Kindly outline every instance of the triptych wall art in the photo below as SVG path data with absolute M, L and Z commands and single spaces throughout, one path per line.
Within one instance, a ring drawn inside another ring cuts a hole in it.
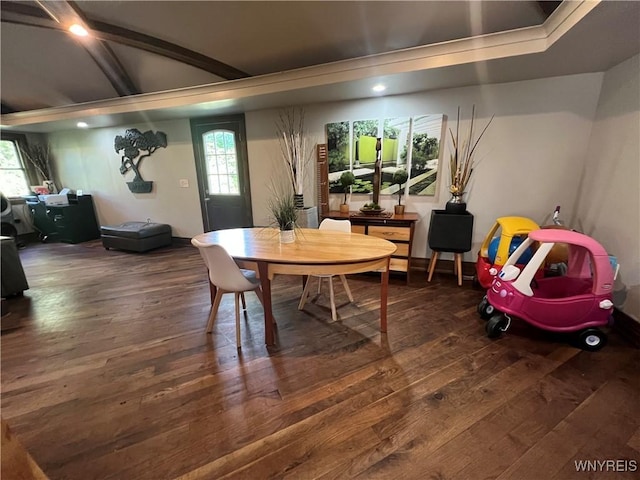
M 371 193 L 376 156 L 376 143 L 379 137 L 382 141 L 381 159 L 382 165 L 381 194 L 396 194 L 399 187 L 390 183 L 395 170 L 402 168 L 409 172 L 409 179 L 406 187 L 410 195 L 435 195 L 436 181 L 440 166 L 441 140 L 444 136 L 444 115 L 439 114 L 408 117 L 348 121 L 327 124 L 326 128 L 329 170 L 329 185 L 331 193 L 340 193 L 342 190 L 338 180 L 344 171 L 351 170 L 357 179 L 352 188 L 352 193 Z

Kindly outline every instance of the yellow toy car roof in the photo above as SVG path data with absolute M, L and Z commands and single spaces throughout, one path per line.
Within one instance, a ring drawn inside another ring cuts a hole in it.
M 540 229 L 539 225 L 530 219 L 529 218 L 514 216 L 498 217 L 497 222 L 502 229 L 502 234 L 511 237 L 515 235 L 519 235 L 526 234 L 531 231 Z

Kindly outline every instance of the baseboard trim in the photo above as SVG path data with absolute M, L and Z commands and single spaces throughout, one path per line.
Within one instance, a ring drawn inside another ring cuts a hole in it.
M 175 245 L 183 245 L 181 246 L 191 245 L 191 240 L 190 238 L 178 237 L 172 237 L 172 243 Z

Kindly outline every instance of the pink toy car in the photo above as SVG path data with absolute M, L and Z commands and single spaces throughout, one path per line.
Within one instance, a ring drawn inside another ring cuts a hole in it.
M 607 336 L 597 327 L 607 325 L 610 321 L 613 308 L 612 296 L 614 273 L 609 256 L 603 247 L 595 240 L 583 234 L 569 230 L 541 229 L 530 232 L 527 238 L 511 255 L 478 306 L 478 313 L 487 321 L 486 332 L 490 338 L 498 337 L 510 326 L 511 316 L 520 318 L 539 328 L 556 332 L 577 332 L 581 348 L 595 352 L 606 344 Z M 568 244 L 568 258 L 564 275 L 535 278 L 536 274 L 556 243 Z M 519 258 L 533 242 L 539 242 L 536 253 L 522 270 L 516 265 Z

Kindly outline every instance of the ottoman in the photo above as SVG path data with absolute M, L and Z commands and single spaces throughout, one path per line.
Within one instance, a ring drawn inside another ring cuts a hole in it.
M 171 245 L 172 241 L 171 232 L 171 227 L 166 224 L 143 222 L 124 222 L 124 223 L 112 226 L 101 226 L 101 236 L 103 245 L 105 249 L 114 248 L 124 250 L 139 252 L 143 252 L 160 247 Z

